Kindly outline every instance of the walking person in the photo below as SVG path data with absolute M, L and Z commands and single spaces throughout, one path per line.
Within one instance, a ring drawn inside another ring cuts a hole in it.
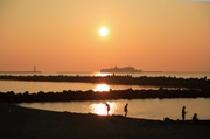
M 182 120 L 186 120 L 186 116 L 187 112 L 186 110 L 186 106 L 183 106 L 182 109 Z
M 127 117 L 128 109 L 128 104 L 126 102 L 126 105 L 124 107 L 125 117 Z

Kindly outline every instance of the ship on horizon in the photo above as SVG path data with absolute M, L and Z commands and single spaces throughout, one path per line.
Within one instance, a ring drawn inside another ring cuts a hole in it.
M 135 73 L 142 72 L 142 70 L 138 69 L 133 68 L 135 67 L 124 67 L 120 68 L 116 66 L 113 68 L 108 68 L 100 69 L 100 72 L 113 73 Z

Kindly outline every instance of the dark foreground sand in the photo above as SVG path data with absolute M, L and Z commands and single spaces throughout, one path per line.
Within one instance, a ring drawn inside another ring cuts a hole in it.
M 0 104 L 0 139 L 72 139 L 126 139 L 179 139 L 183 138 L 190 139 L 210 139 L 210 121 L 199 121 L 198 123 L 194 123 L 191 121 L 184 121 L 186 122 L 178 121 L 163 121 L 153 120 L 135 119 L 119 117 L 99 117 L 95 115 L 91 114 L 81 114 L 62 112 L 53 112 L 37 110 L 28 109 L 14 105 L 8 104 Z

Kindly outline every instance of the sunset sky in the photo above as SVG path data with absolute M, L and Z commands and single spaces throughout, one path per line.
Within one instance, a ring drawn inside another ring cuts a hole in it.
M 40 71 L 96 71 L 102 68 L 117 66 L 133 66 L 145 70 L 195 71 L 210 71 L 210 2 L 206 1 L 192 0 L 0 0 L 0 71 L 11 70 L 32 70 L 34 63 Z M 106 27 L 109 31 L 107 36 L 101 36 L 97 33 L 100 27 Z

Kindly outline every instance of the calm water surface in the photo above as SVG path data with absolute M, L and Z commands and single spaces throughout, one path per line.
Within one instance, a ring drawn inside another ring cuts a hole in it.
M 205 119 L 210 119 L 210 99 L 203 99 L 199 98 L 197 99 L 138 99 L 128 100 L 124 99 L 116 100 L 92 101 L 78 102 L 72 102 L 50 103 L 23 103 L 19 104 L 22 106 L 29 107 L 36 109 L 55 111 L 63 112 L 64 111 L 72 112 L 85 113 L 95 113 L 99 115 L 103 115 L 106 114 L 106 110 L 105 103 L 109 103 L 111 107 L 111 109 L 110 113 L 113 114 L 123 114 L 124 106 L 127 102 L 128 104 L 128 117 L 142 118 L 153 119 L 163 119 L 164 117 L 168 117 L 174 119 L 181 119 L 181 109 L 183 105 L 186 105 L 188 113 L 187 114 L 187 119 L 191 119 L 193 115 L 195 112 L 198 114 L 198 118 Z

